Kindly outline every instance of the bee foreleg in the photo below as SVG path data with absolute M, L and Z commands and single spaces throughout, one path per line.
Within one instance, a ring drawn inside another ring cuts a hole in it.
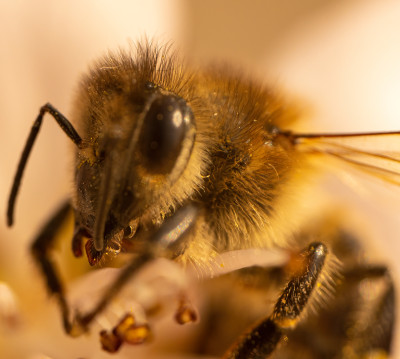
M 308 248 L 301 252 L 297 261 L 291 278 L 277 302 L 274 308 L 272 315 L 260 322 L 239 338 L 223 357 L 225 359 L 264 359 L 274 352 L 278 344 L 284 336 L 285 330 L 295 326 L 310 303 L 309 302 L 314 290 L 320 286 L 321 277 L 320 275 L 323 270 L 327 253 L 327 249 L 325 245 L 321 243 L 312 243 Z
M 64 328 L 65 328 L 66 332 L 71 333 L 72 327 L 69 316 L 69 308 L 65 296 L 64 290 L 59 275 L 51 258 L 49 253 L 57 233 L 67 217 L 72 207 L 69 202 L 64 203 L 56 213 L 44 227 L 32 244 L 31 249 L 32 254 L 46 279 L 47 288 L 51 294 L 56 296 L 61 310 Z

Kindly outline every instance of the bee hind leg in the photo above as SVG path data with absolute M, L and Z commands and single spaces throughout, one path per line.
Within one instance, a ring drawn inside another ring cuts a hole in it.
M 374 266 L 364 265 L 348 270 L 344 275 L 349 285 L 355 285 L 360 299 L 354 314 L 349 320 L 347 332 L 346 343 L 343 348 L 342 353 L 343 358 L 349 357 L 360 358 L 370 357 L 373 358 L 385 358 L 390 356 L 395 320 L 395 292 L 392 279 L 386 267 L 382 266 Z
M 270 316 L 257 324 L 239 338 L 223 357 L 225 359 L 262 359 L 266 358 L 275 351 L 279 343 L 285 336 L 285 330 L 295 327 L 298 322 L 304 315 L 312 301 L 310 300 L 316 290 L 321 287 L 321 281 L 323 281 L 325 262 L 328 252 L 327 248 L 324 244 L 315 242 L 309 245 L 308 248 L 302 251 L 295 262 L 292 269 L 292 275 L 283 292 L 275 305 L 273 312 Z

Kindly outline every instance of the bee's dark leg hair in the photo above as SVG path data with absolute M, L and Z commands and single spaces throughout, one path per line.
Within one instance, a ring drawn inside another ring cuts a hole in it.
M 274 352 L 278 344 L 284 336 L 285 329 L 294 327 L 307 307 L 311 295 L 315 287 L 319 285 L 319 278 L 324 265 L 327 253 L 327 249 L 325 245 L 321 243 L 311 243 L 309 247 L 300 254 L 301 260 L 295 274 L 292 277 L 275 305 L 272 315 L 262 321 L 239 338 L 223 357 L 225 359 L 264 359 Z
M 62 206 L 45 226 L 32 244 L 31 249 L 33 256 L 44 275 L 46 279 L 47 288 L 51 294 L 56 296 L 61 309 L 64 327 L 67 332 L 71 332 L 71 325 L 69 321 L 69 309 L 66 301 L 62 284 L 59 278 L 59 276 L 51 259 L 49 251 L 53 243 L 57 233 L 70 212 L 72 208 L 69 202 L 65 202 Z
M 14 211 L 15 203 L 18 192 L 25 167 L 35 141 L 41 126 L 44 114 L 47 113 L 51 114 L 56 121 L 69 138 L 80 148 L 82 145 L 82 140 L 72 125 L 59 111 L 54 108 L 51 104 L 48 103 L 41 107 L 40 111 L 32 127 L 19 162 L 16 174 L 14 178 L 12 189 L 9 197 L 7 213 L 7 223 L 10 227 L 13 223 Z

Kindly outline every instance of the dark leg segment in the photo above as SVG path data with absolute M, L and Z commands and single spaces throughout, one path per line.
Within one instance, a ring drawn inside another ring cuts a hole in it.
M 283 337 L 285 328 L 294 327 L 306 309 L 313 291 L 319 284 L 319 278 L 324 265 L 327 253 L 327 249 L 325 245 L 320 243 L 313 243 L 304 251 L 300 255 L 299 260 L 295 263 L 294 270 L 294 275 L 287 285 L 283 293 L 276 304 L 272 315 L 266 319 L 262 321 L 241 337 L 238 340 L 223 357 L 225 359 L 264 359 L 274 352 L 278 344 Z
M 20 159 L 16 174 L 14 179 L 12 189 L 9 197 L 7 213 L 7 223 L 9 227 L 13 224 L 13 220 L 15 203 L 18 192 L 25 167 L 35 141 L 41 126 L 44 114 L 47 113 L 51 114 L 65 133 L 78 147 L 82 147 L 82 140 L 72 125 L 59 111 L 54 108 L 51 104 L 48 103 L 41 107 L 39 114 L 34 123 L 31 129 L 31 131 Z
M 47 288 L 51 294 L 56 296 L 61 310 L 64 327 L 67 332 L 71 332 L 71 325 L 69 319 L 69 309 L 66 301 L 63 287 L 50 256 L 49 251 L 60 228 L 69 213 L 72 209 L 69 202 L 67 202 L 59 209 L 51 220 L 47 223 L 33 243 L 31 247 L 32 253 L 35 259 L 46 279 Z

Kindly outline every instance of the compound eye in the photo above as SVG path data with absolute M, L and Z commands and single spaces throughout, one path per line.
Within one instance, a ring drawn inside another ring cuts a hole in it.
M 180 153 L 181 153 L 188 130 L 193 125 L 193 116 L 190 108 L 183 99 L 173 95 L 161 95 L 154 99 L 145 115 L 140 137 L 140 151 L 143 157 L 143 164 L 150 173 L 155 174 L 167 174 L 172 170 Z

